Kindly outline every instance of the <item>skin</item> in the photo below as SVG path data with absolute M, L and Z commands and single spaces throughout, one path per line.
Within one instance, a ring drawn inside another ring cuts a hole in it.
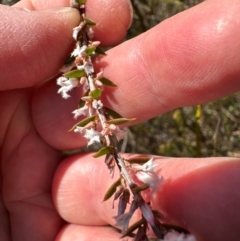
M 57 93 L 57 88 L 54 76 L 71 50 L 72 38 L 72 28 L 79 23 L 78 13 L 74 10 L 64 12 L 61 7 L 70 5 L 67 0 L 52 1 L 36 0 L 24 0 L 12 7 L 0 6 L 1 25 L 0 60 L 0 110 L 1 173 L 0 236 L 3 241 L 26 241 L 119 240 L 119 235 L 114 229 L 104 226 L 108 223 L 115 224 L 112 218 L 117 212 L 113 210 L 111 201 L 102 204 L 102 199 L 107 189 L 112 182 L 102 158 L 93 159 L 92 154 L 84 154 L 63 158 L 58 150 L 79 148 L 86 145 L 84 139 L 67 131 L 75 124 L 71 112 L 76 108 L 80 93 L 74 90 L 70 99 L 64 100 Z M 117 110 L 125 117 L 136 117 L 138 121 L 142 121 L 180 106 L 190 106 L 215 100 L 240 90 L 240 33 L 239 0 L 216 0 L 209 0 L 169 19 L 147 32 L 110 50 L 107 56 L 96 61 L 97 68 L 104 67 L 104 75 L 119 86 L 116 90 L 105 89 L 110 98 L 103 101 L 108 106 Z M 157 172 L 165 178 L 165 182 L 152 200 L 154 207 L 164 214 L 166 222 L 182 226 L 191 232 L 201 241 L 235 241 L 239 239 L 240 205 L 239 187 L 240 183 L 240 163 L 238 158 L 170 158 L 156 157 Z M 108 0 L 87 0 L 88 17 L 99 23 L 95 30 L 96 39 L 102 41 L 103 45 L 115 45 L 123 39 L 131 22 L 131 8 L 128 1 Z M 27 8 L 34 11 L 29 13 L 20 8 Z

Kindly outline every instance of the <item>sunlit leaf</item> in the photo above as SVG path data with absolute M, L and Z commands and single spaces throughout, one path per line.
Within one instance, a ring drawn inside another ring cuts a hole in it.
M 96 99 L 100 97 L 102 93 L 101 89 L 97 88 L 96 89 L 90 92 L 89 95 L 94 99 Z
M 70 131 L 74 130 L 77 126 L 84 127 L 85 126 L 92 121 L 94 121 L 96 117 L 97 116 L 91 116 L 82 120 L 72 127 Z
M 131 122 L 137 119 L 135 118 L 128 119 L 126 118 L 116 118 L 118 119 L 114 119 L 106 121 L 106 123 L 111 124 L 119 125 Z
M 86 23 L 87 24 L 91 26 L 93 26 L 97 24 L 90 19 L 85 17 L 84 16 L 84 20 Z
M 113 87 L 117 87 L 117 85 L 115 84 L 110 80 L 104 77 L 98 80 L 101 82 L 102 82 L 102 84 Z
M 84 76 L 85 75 L 85 71 L 83 69 L 79 70 L 80 69 L 77 69 L 73 70 L 64 74 L 65 77 L 70 78 L 79 78 Z
M 116 191 L 117 187 L 121 185 L 121 178 L 120 178 L 112 184 L 106 193 L 104 197 L 103 201 L 107 201 Z
M 141 156 L 137 157 L 128 159 L 126 160 L 131 163 L 142 164 L 147 163 L 145 162 L 149 161 L 150 157 L 148 156 Z
M 111 109 L 106 107 L 104 107 L 104 108 L 107 113 L 107 114 L 116 119 L 117 118 L 122 118 L 122 116 L 118 113 Z
M 113 146 L 106 146 L 102 148 L 101 148 L 98 152 L 93 155 L 93 157 L 97 158 L 98 157 L 108 154 L 113 150 Z
M 89 56 L 93 54 L 96 49 L 96 47 L 94 46 L 90 47 L 88 47 L 85 51 L 85 53 Z
M 95 52 L 102 55 L 106 55 L 106 51 L 105 53 L 104 49 L 100 48 L 102 47 L 97 46 Z
M 147 189 L 148 187 L 149 189 L 149 185 L 150 184 L 146 183 L 141 186 L 139 186 L 133 189 L 132 192 L 137 193 L 138 193 Z

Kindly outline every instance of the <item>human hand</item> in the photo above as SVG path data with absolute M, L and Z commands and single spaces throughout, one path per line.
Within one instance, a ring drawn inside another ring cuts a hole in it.
M 74 44 L 72 37 L 72 29 L 79 24 L 79 13 L 75 10 L 67 11 L 61 8 L 50 10 L 42 10 L 56 7 L 69 6 L 69 2 L 65 0 L 60 1 L 27 1 L 23 0 L 13 7 L 0 6 L 1 25 L 0 60 L 0 119 L 1 127 L 0 131 L 1 149 L 1 196 L 0 201 L 1 213 L 0 236 L 1 241 L 15 240 L 20 241 L 53 241 L 64 224 L 63 220 L 57 213 L 52 200 L 52 193 L 51 189 L 54 172 L 62 159 L 59 150 L 64 148 L 66 142 L 73 143 L 78 140 L 76 145 L 81 146 L 85 144 L 79 136 L 67 132 L 75 120 L 70 120 L 71 114 L 76 99 L 72 99 L 66 103 L 71 107 L 67 108 L 66 104 L 57 93 L 56 79 L 43 83 L 47 79 L 56 74 L 62 65 L 64 60 L 71 50 L 71 43 Z M 106 45 L 115 44 L 123 38 L 130 23 L 129 5 L 125 2 L 121 3 L 115 1 L 88 0 L 88 6 L 91 10 L 88 15 L 100 22 L 99 27 L 95 32 L 96 36 Z M 117 34 L 105 38 L 105 29 L 113 29 L 112 19 L 121 14 L 114 24 Z M 66 117 L 59 112 L 63 107 L 66 111 Z M 19 8 L 27 8 L 34 11 L 28 12 Z M 57 129 L 61 130 L 62 137 L 66 134 L 66 138 L 62 138 Z M 58 110 L 60 115 L 52 116 L 56 114 L 53 110 Z M 53 125 L 49 133 L 48 124 Z M 107 16 L 108 11 L 114 15 Z M 65 119 L 69 119 L 70 121 L 65 124 Z M 46 119 L 42 122 L 44 115 Z
M 227 1 L 207 1 L 207 2 L 166 21 L 147 33 L 111 50 L 98 66 L 104 66 L 105 76 L 113 80 L 119 87 L 111 94 L 115 102 L 105 101 L 125 117 L 136 117 L 141 121 L 179 106 L 192 105 L 216 99 L 238 90 L 239 58 L 235 53 L 240 50 L 236 30 L 238 26 L 237 20 L 228 20 L 229 16 L 238 16 L 239 4 L 235 1 L 234 8 L 226 10 Z M 2 127 L 2 135 L 2 162 L 3 198 L 11 216 L 11 228 L 13 240 L 52 240 L 61 227 L 62 222 L 55 212 L 51 203 L 50 188 L 53 175 L 61 159 L 56 149 L 69 149 L 83 146 L 83 139 L 72 133 L 65 133 L 75 123 L 70 113 L 78 101 L 78 94 L 66 101 L 55 94 L 57 89 L 55 81 L 48 81 L 35 89 L 31 88 L 1 92 Z M 166 215 L 167 220 L 185 227 L 202 240 L 230 240 L 235 240 L 239 235 L 237 226 L 239 214 L 238 182 L 240 182 L 236 159 L 210 158 L 212 159 L 159 159 L 159 169 L 166 180 L 154 202 L 155 206 Z M 109 202 L 101 203 L 103 195 L 112 181 L 109 177 L 104 162 L 94 160 L 90 155 L 80 155 L 63 160 L 56 173 L 53 188 L 54 203 L 60 216 L 69 222 L 60 232 L 56 240 L 72 240 L 76 237 L 82 240 L 89 240 L 107 239 L 118 240 L 119 235 L 109 227 L 99 226 L 108 223 L 114 224 L 112 218 L 115 214 Z M 65 42 L 70 42 L 71 28 L 76 24 L 67 19 L 68 26 L 60 24 L 58 31 L 65 33 L 55 51 L 56 44 L 48 47 L 50 59 L 47 68 L 39 66 L 38 74 L 30 75 L 30 72 L 18 79 L 19 74 L 15 72 L 15 76 L 7 77 L 6 89 L 32 86 L 55 73 L 67 51 Z M 125 16 L 125 25 L 116 24 L 115 29 L 109 28 L 107 22 L 104 30 L 115 31 L 118 25 L 125 31 L 130 20 Z M 222 20 L 224 28 L 217 36 L 216 31 L 216 20 Z M 4 66 L 7 74 L 11 74 L 12 66 Z M 2 231 L 7 236 L 10 231 L 5 225 Z M 99 31 L 99 38 L 103 43 L 104 37 Z M 190 26 L 195 18 L 196 25 Z M 108 39 L 117 36 L 109 34 Z M 1 221 L 7 224 L 7 218 Z M 15 82 L 10 86 L 10 79 Z M 97 23 L 96 15 L 92 17 Z M 179 41 L 176 46 L 176 35 Z M 53 53 L 58 55 L 53 59 Z M 39 77 L 44 71 L 48 72 Z M 231 80 L 233 85 L 228 86 Z M 210 16 L 206 21 L 205 16 Z M 106 8 L 100 8 L 102 12 Z M 214 8 L 214 14 L 210 11 Z M 224 16 L 228 16 L 226 22 Z
M 119 86 L 115 91 L 109 92 L 110 98 L 104 99 L 106 103 L 125 117 L 137 117 L 137 120 L 142 121 L 180 106 L 188 106 L 208 102 L 225 96 L 239 90 L 240 86 L 239 79 L 240 72 L 239 68 L 240 60 L 238 52 L 240 46 L 238 34 L 235 29 L 239 29 L 239 1 L 232 2 L 231 8 L 228 1 L 207 1 L 202 4 L 178 15 L 162 23 L 148 32 L 109 51 L 107 56 L 97 63 L 99 67 L 104 67 L 104 75 L 115 82 Z M 203 159 L 181 158 L 156 158 L 155 161 L 159 163 L 158 171 L 166 180 L 162 187 L 152 201 L 153 205 L 166 217 L 166 222 L 175 224 L 186 228 L 201 241 L 238 240 L 240 236 L 238 225 L 240 199 L 238 195 L 238 188 L 240 182 L 239 171 L 239 159 L 229 158 L 207 158 Z M 103 239 L 118 240 L 119 235 L 110 227 L 98 227 L 108 223 L 115 225 L 112 217 L 116 215 L 116 210 L 112 210 L 112 202 L 101 203 L 103 196 L 112 181 L 109 177 L 104 163 L 84 154 L 66 159 L 60 166 L 55 176 L 54 187 L 54 199 L 58 210 L 62 217 L 70 222 L 61 232 L 59 240 L 68 240 L 86 236 L 86 240 L 92 239 L 97 240 Z M 99 226 L 93 229 L 91 225 Z

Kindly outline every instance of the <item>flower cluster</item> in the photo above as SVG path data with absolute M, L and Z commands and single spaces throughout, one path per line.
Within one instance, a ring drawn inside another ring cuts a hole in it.
M 58 92 L 65 99 L 69 98 L 71 90 L 77 87 L 81 87 L 84 93 L 80 100 L 77 108 L 72 112 L 74 119 L 82 118 L 71 130 L 82 135 L 86 138 L 88 145 L 99 144 L 103 147 L 93 156 L 96 158 L 101 156 L 105 156 L 105 162 L 112 176 L 114 172 L 114 168 L 116 165 L 120 172 L 120 178 L 109 188 L 104 197 L 104 202 L 113 196 L 114 201 L 118 200 L 118 214 L 114 217 L 116 221 L 116 226 L 122 227 L 122 238 L 136 231 L 134 241 L 148 240 L 147 233 L 152 230 L 158 239 L 162 239 L 167 230 L 161 223 L 162 216 L 159 212 L 152 210 L 151 203 L 146 201 L 143 197 L 141 191 L 150 190 L 150 195 L 153 195 L 159 187 L 163 180 L 156 174 L 155 169 L 156 165 L 153 160 L 153 158 L 125 159 L 120 155 L 118 148 L 119 141 L 126 135 L 126 131 L 121 129 L 120 125 L 133 121 L 134 119 L 123 118 L 120 114 L 105 106 L 101 99 L 104 90 L 102 86 L 117 87 L 114 83 L 103 76 L 103 70 L 96 73 L 91 59 L 98 54 L 104 55 L 106 54 L 100 46 L 100 41 L 93 41 L 93 26 L 96 24 L 90 19 L 85 16 L 85 4 L 86 0 L 73 0 L 72 6 L 79 10 L 81 21 L 79 25 L 73 29 L 73 37 L 76 42 L 75 47 L 62 69 L 63 75 L 57 79 L 57 83 L 60 87 Z M 142 213 L 140 220 L 129 227 L 130 220 L 137 209 Z M 130 208 L 126 208 L 130 202 L 130 196 L 132 196 Z

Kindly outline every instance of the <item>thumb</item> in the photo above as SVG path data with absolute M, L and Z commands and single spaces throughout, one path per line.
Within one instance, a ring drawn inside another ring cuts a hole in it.
M 80 20 L 78 11 L 69 7 L 38 11 L 29 12 L 22 9 L 4 6 L 0 6 L 0 15 L 1 21 L 0 26 L 1 32 L 0 53 L 1 51 L 0 66 L 0 90 L 4 90 L 16 88 L 22 88 L 31 86 L 42 80 L 51 77 L 61 67 L 62 61 L 69 51 L 68 47 L 72 40 L 71 33 L 73 27 L 77 25 Z

